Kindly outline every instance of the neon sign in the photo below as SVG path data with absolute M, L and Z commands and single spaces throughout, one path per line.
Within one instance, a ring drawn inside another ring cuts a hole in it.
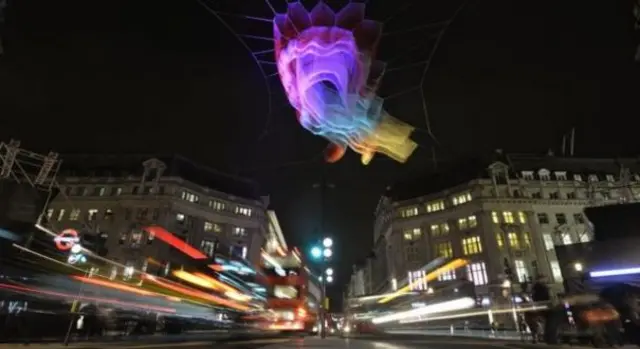
M 67 262 L 70 264 L 85 263 L 87 259 L 83 252 L 83 249 L 80 243 L 80 239 L 78 231 L 74 229 L 66 229 L 53 239 L 57 249 L 64 252 L 69 251 Z

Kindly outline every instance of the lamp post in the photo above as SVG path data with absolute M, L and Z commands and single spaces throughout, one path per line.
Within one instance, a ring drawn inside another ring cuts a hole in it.
M 327 310 L 325 306 L 326 302 L 326 285 L 333 282 L 333 276 L 334 272 L 332 268 L 326 266 L 333 254 L 333 240 L 329 237 L 325 237 L 322 241 L 322 247 L 318 246 L 312 247 L 311 252 L 312 257 L 320 262 L 322 273 L 320 277 L 321 285 L 321 296 L 319 312 L 320 325 L 319 329 L 321 338 L 326 338 L 326 329 L 325 322 Z

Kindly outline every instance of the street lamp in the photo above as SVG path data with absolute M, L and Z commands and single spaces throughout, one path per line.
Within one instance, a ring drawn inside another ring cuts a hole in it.
M 327 268 L 325 272 L 327 276 L 332 276 L 334 271 L 333 270 L 332 268 Z
M 323 252 L 323 257 L 324 255 L 325 259 L 327 259 L 331 258 L 332 254 L 332 250 L 329 248 L 325 248 Z
M 333 276 L 330 275 L 326 277 L 327 284 L 328 283 L 332 283 L 333 281 Z
M 333 240 L 331 238 L 327 237 L 323 239 L 323 246 L 326 248 L 331 248 L 333 245 Z
M 332 268 L 325 268 L 325 265 L 333 255 L 332 246 L 333 248 L 333 241 L 331 237 L 326 237 L 321 240 L 322 245 L 318 246 L 318 245 L 312 247 L 311 252 L 312 259 L 322 262 L 322 275 L 318 278 L 321 283 L 321 293 L 320 321 L 320 333 L 322 338 L 326 337 L 325 317 L 326 308 L 325 310 L 326 298 L 326 283 L 333 283 L 333 274 L 334 272 Z

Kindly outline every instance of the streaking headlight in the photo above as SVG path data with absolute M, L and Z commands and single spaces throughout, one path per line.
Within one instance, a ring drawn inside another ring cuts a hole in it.
M 396 312 L 391 314 L 378 317 L 372 319 L 373 324 L 380 324 L 415 317 L 434 314 L 459 310 L 470 308 L 475 306 L 476 300 L 470 297 L 464 297 L 453 300 L 437 303 L 406 311 Z

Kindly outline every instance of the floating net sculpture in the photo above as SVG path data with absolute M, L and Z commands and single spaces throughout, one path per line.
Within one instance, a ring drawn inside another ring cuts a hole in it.
M 425 94 L 425 79 L 433 58 L 447 29 L 464 7 L 466 0 L 437 0 L 428 2 L 430 10 L 422 9 L 428 3 L 422 0 L 398 0 L 393 2 L 360 0 L 255 0 L 249 1 L 227 0 L 195 0 L 214 16 L 248 51 L 262 75 L 266 92 L 268 96 L 262 133 L 256 136 L 257 152 L 270 151 L 262 142 L 268 139 L 277 139 L 274 135 L 295 125 L 328 140 L 331 144 L 322 152 L 315 152 L 312 157 L 287 161 L 281 166 L 296 166 L 316 162 L 322 153 L 328 162 L 338 161 L 349 148 L 360 154 L 363 163 L 369 163 L 376 152 L 396 161 L 406 161 L 417 147 L 430 149 L 430 156 L 435 162 L 435 148 L 441 146 L 432 131 Z M 412 110 L 402 111 L 402 121 L 390 115 L 385 109 L 395 110 L 403 105 L 411 105 Z M 273 119 L 293 106 L 297 117 Z M 384 75 L 384 86 L 380 85 Z
M 363 164 L 368 164 L 377 151 L 399 162 L 405 162 L 417 147 L 416 143 L 410 139 L 413 127 L 389 115 L 383 108 L 383 99 L 376 95 L 386 65 L 376 59 L 376 49 L 382 34 L 382 23 L 365 19 L 365 3 L 349 3 L 336 13 L 323 2 L 319 2 L 310 12 L 299 2 L 288 3 L 287 13 L 275 15 L 274 25 L 275 57 L 280 78 L 290 103 L 296 110 L 299 123 L 306 129 L 316 135 L 326 138 L 330 143 L 325 154 L 326 161 L 335 162 L 342 158 L 348 147 L 360 154 Z

